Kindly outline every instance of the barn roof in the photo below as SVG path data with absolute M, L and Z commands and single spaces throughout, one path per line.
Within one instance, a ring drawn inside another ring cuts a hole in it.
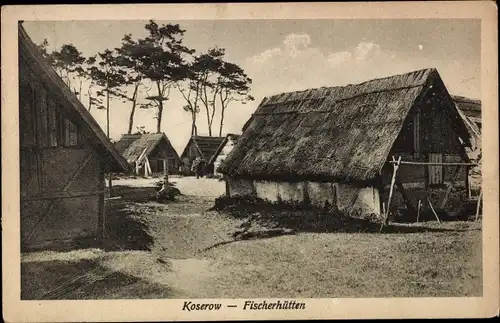
M 240 136 L 241 135 L 229 133 L 231 134 L 227 134 L 226 136 L 219 146 L 210 159 L 208 163 L 210 164 L 214 162 L 217 157 L 218 157 L 224 147 L 227 144 L 229 136 L 236 145 L 238 141 Z
M 19 22 L 18 34 L 19 48 L 19 54 L 26 60 L 30 67 L 40 78 L 51 92 L 52 95 L 56 96 L 63 102 L 62 106 L 67 109 L 72 122 L 76 124 L 78 128 L 83 130 L 88 136 L 89 141 L 100 154 L 110 167 L 109 171 L 115 171 L 120 172 L 128 169 L 128 165 L 124 158 L 119 154 L 104 133 L 97 122 L 49 64 L 45 60 L 37 47 L 30 38 Z
M 182 158 L 187 153 L 187 149 L 192 145 L 196 147 L 200 153 L 203 159 L 207 161 L 211 159 L 211 158 L 215 153 L 220 145 L 227 137 L 222 137 L 200 136 L 192 136 L 187 145 L 183 153 L 182 154 Z
M 120 139 L 115 145 L 116 148 L 122 155 L 127 161 L 128 163 L 141 162 L 144 157 L 149 155 L 158 145 L 163 139 L 170 148 L 176 158 L 180 160 L 175 150 L 168 139 L 164 133 L 157 133 L 155 134 L 124 134 Z
M 436 69 L 424 69 L 405 74 L 368 81 L 360 84 L 338 87 L 320 88 L 280 94 L 265 98 L 247 123 L 238 144 L 218 169 L 219 172 L 232 176 L 259 178 L 285 178 L 289 179 L 308 178 L 324 179 L 329 178 L 364 181 L 373 179 L 380 174 L 395 141 L 411 108 L 422 99 L 427 92 L 442 89 L 444 107 L 449 108 L 451 118 L 456 124 L 464 141 L 469 145 L 469 137 L 453 103 Z
M 481 112 L 481 101 L 477 99 L 473 99 L 461 96 L 455 95 L 450 96 L 460 109 L 462 111 L 467 115 L 474 112 Z
M 453 95 L 452 94 L 452 98 L 456 105 L 465 116 L 467 116 L 469 120 L 473 121 L 475 124 L 480 125 L 481 123 L 481 101 L 477 99 L 473 99 L 461 96 Z

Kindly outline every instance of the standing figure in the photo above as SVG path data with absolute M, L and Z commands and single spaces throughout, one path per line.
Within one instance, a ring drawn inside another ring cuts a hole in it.
M 203 174 L 202 173 L 202 160 L 200 157 L 196 157 L 193 161 L 191 167 L 191 171 L 195 173 L 198 180 Z

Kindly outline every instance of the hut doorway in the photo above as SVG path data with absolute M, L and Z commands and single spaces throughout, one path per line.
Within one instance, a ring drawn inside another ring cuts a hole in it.
M 443 184 L 443 166 L 442 164 L 438 164 L 436 165 L 429 165 L 429 173 L 428 171 L 429 177 L 429 184 L 432 185 L 439 185 Z M 439 153 L 429 153 L 429 162 L 434 163 L 442 163 L 443 161 L 443 155 Z

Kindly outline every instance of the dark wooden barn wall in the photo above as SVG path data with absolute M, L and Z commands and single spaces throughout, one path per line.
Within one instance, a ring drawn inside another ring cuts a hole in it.
M 202 157 L 193 140 L 189 140 L 188 147 L 184 154 L 181 157 L 183 165 L 182 166 L 182 171 L 184 175 L 190 175 L 195 174 L 191 171 L 191 167 L 192 161 L 198 157 Z
M 104 167 L 98 154 L 91 148 L 82 132 L 71 122 L 65 108 L 54 94 L 48 90 L 21 56 L 19 61 L 20 75 L 20 98 L 19 102 L 20 118 L 21 226 L 21 244 L 23 249 L 31 249 L 55 245 L 61 245 L 63 241 L 67 243 L 79 238 L 98 238 L 103 229 Z
M 465 162 L 464 151 L 458 139 L 458 131 L 454 129 L 452 120 L 446 112 L 445 108 L 439 99 L 445 94 L 437 90 L 433 96 L 430 92 L 421 103 L 413 108 L 403 126 L 401 134 L 397 139 L 389 156 L 401 157 L 403 161 L 422 161 L 426 162 L 430 160 L 429 154 L 438 153 L 442 155 L 442 162 Z M 405 189 L 411 205 L 416 209 L 420 199 L 422 203 L 422 210 L 426 210 L 430 207 L 426 201 L 427 196 L 435 208 L 441 204 L 446 191 L 445 185 L 452 181 L 458 168 L 458 176 L 455 180 L 455 186 L 461 187 L 465 185 L 468 171 L 465 167 L 449 166 L 442 166 L 442 186 L 429 186 L 429 166 L 399 165 L 398 176 Z M 389 188 L 393 171 L 392 165 L 386 165 L 383 169 L 382 174 L 383 190 L 381 194 L 381 202 L 387 202 Z M 450 212 L 455 212 L 453 200 L 460 200 L 465 198 L 465 187 L 450 197 L 450 201 L 445 205 L 445 209 Z M 403 197 L 398 189 L 393 194 L 391 206 L 391 212 L 397 212 L 396 210 L 404 205 Z M 420 117 L 418 145 L 419 151 L 415 151 L 415 138 L 414 116 Z
M 400 135 L 396 140 L 391 154 L 397 157 L 401 156 L 402 160 L 413 161 L 429 161 L 429 154 L 434 153 L 442 154 L 442 162 L 465 162 L 464 153 L 459 141 L 457 131 L 453 126 L 452 120 L 446 111 L 447 111 L 440 99 L 445 95 L 441 90 L 437 89 L 436 92 L 431 92 L 423 99 L 421 104 L 413 108 L 404 124 Z M 424 184 L 428 179 L 429 166 L 420 166 L 400 165 L 399 172 L 402 183 L 420 183 Z M 443 182 L 449 182 L 454 176 L 456 170 L 456 166 L 442 166 L 443 178 Z M 419 152 L 415 151 L 414 124 L 415 120 L 414 116 L 419 117 Z M 460 167 L 458 181 L 465 181 L 467 174 L 465 167 Z M 390 175 L 392 172 L 392 166 L 388 166 L 386 171 L 389 175 L 384 176 L 384 181 L 387 186 L 390 182 Z
M 179 174 L 179 160 L 176 156 L 174 151 L 173 153 L 171 146 L 166 143 L 163 139 L 154 150 L 150 153 L 148 157 L 150 161 L 152 172 L 154 173 L 163 171 L 163 159 L 168 159 L 168 168 L 169 174 Z

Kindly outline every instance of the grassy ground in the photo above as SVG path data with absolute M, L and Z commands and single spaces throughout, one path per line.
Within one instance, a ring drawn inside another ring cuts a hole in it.
M 223 182 L 208 179 L 179 178 L 172 179 L 184 194 L 175 203 L 161 204 L 149 199 L 155 193 L 151 186 L 152 180 L 137 180 L 137 185 L 131 180 L 115 181 L 116 189 L 124 195 L 122 199 L 108 201 L 108 216 L 109 238 L 103 249 L 83 249 L 66 252 L 36 252 L 22 255 L 22 299 L 202 298 L 289 297 L 345 297 L 480 296 L 482 292 L 481 265 L 481 223 L 468 222 L 424 223 L 394 226 L 390 233 L 380 233 L 376 230 L 365 230 L 367 225 L 357 223 L 346 231 L 345 224 L 338 221 L 327 221 L 331 225 L 322 227 L 325 220 L 320 215 L 303 211 L 268 211 L 246 210 L 246 214 L 229 211 L 209 211 L 215 197 L 223 191 Z

